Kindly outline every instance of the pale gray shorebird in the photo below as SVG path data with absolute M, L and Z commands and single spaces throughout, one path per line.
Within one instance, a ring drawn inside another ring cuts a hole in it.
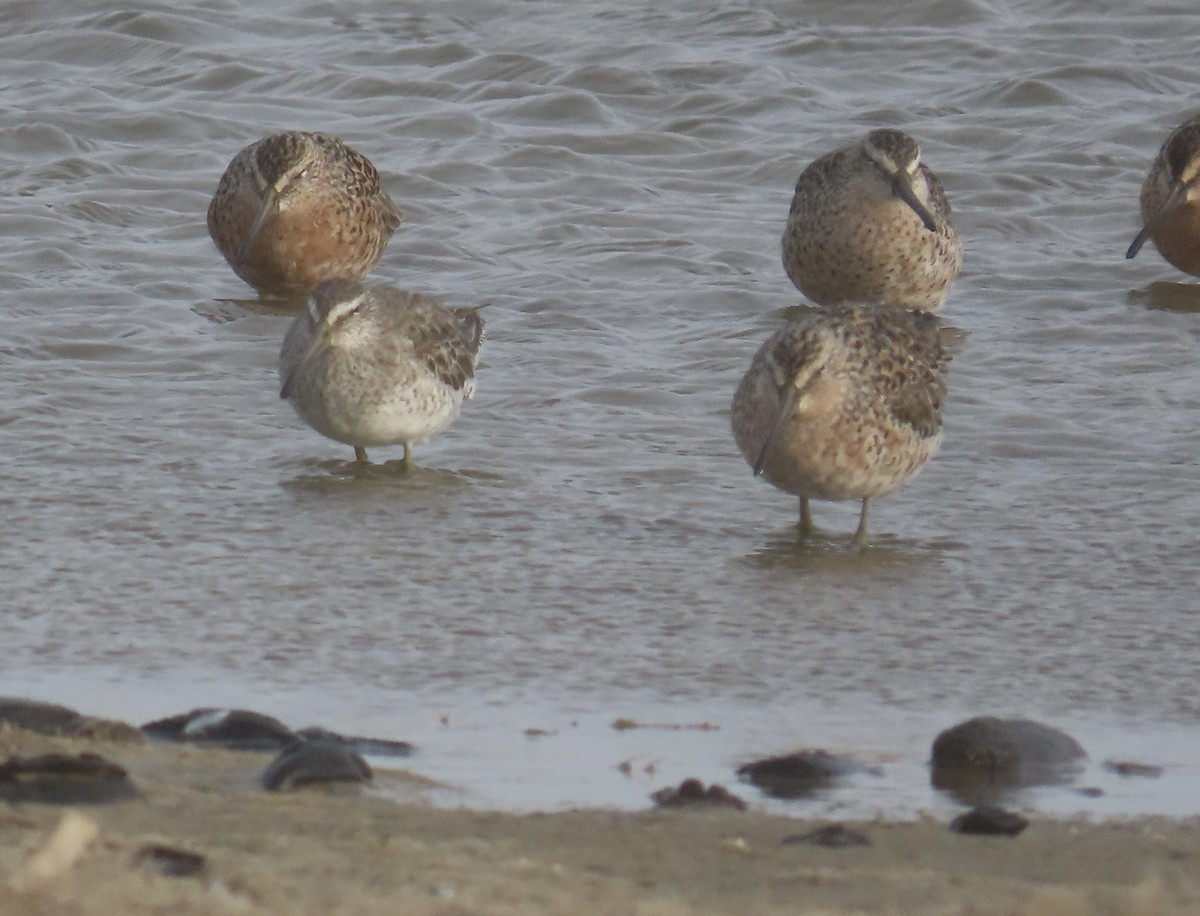
M 382 185 L 378 171 L 368 159 L 331 134 L 289 131 L 261 139 L 237 153 L 224 172 L 208 209 L 208 230 L 215 244 L 237 275 L 263 295 L 285 297 L 304 296 L 323 280 L 341 278 L 361 279 L 375 266 L 403 217 Z
M 906 484 L 939 451 L 942 435 L 942 406 L 946 391 L 945 376 L 950 357 L 941 346 L 938 321 L 934 315 L 889 304 L 869 303 L 815 307 L 773 334 L 756 353 L 732 400 L 731 419 L 735 441 L 754 471 L 776 487 L 800 497 L 800 533 L 806 537 L 814 532 L 809 500 L 862 500 L 862 508 L 854 542 L 862 547 L 867 543 L 869 502 Z
M 789 278 L 803 294 L 819 305 L 847 302 L 889 302 L 931 312 L 943 304 L 962 265 L 962 244 L 951 223 L 951 208 L 939 179 L 922 161 L 918 142 L 901 130 L 885 128 L 872 130 L 862 140 L 816 158 L 799 176 L 782 240 L 783 262 Z
M 477 308 L 449 309 L 428 296 L 383 286 L 366 286 L 355 280 L 330 280 L 315 287 L 306 310 L 295 318 L 285 337 L 279 359 L 280 396 L 290 401 L 301 418 L 323 436 L 353 446 L 357 461 L 367 463 L 366 447 L 403 444 L 405 467 L 411 466 L 411 445 L 425 441 L 446 429 L 457 416 L 463 402 L 473 396 L 477 355 L 484 336 L 484 323 Z
M 1144 225 L 1127 249 L 1126 258 L 1134 258 L 1148 239 L 1152 239 L 1163 258 L 1179 270 L 1200 277 L 1200 115 L 1187 121 L 1172 131 L 1159 151 L 1141 189 L 1140 208 Z

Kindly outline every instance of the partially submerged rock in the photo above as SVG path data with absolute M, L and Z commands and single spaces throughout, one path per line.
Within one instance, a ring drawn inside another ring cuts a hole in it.
M 1073 764 L 1086 756 L 1084 749 L 1070 736 L 1059 730 L 1032 720 L 976 717 L 942 732 L 934 741 L 932 754 L 934 767 L 973 767 L 997 771 L 1061 766 Z
M 759 788 L 769 796 L 782 799 L 802 798 L 831 787 L 843 778 L 856 774 L 869 773 L 877 775 L 880 771 L 846 757 L 834 755 L 822 750 L 806 750 L 751 762 L 738 768 L 737 776 Z
M 966 803 L 972 805 L 994 803 L 1004 792 L 1028 786 L 1069 783 L 1081 772 L 1086 753 L 1076 740 L 1059 730 L 1032 720 L 977 717 L 939 733 L 933 744 L 931 782 L 935 787 L 952 793 Z
M 650 796 L 658 807 L 731 807 L 742 811 L 747 807 L 744 801 L 717 783 L 706 787 L 699 779 L 689 778 L 682 781 L 678 787 L 667 787 L 656 791 Z

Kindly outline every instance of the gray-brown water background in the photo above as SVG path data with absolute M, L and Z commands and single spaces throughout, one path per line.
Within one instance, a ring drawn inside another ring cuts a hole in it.
M 6 4 L 0 12 L 0 162 L 3 330 L 0 334 L 0 689 L 136 721 L 210 703 L 249 706 L 287 720 L 416 741 L 414 768 L 464 787 L 469 803 L 520 808 L 590 803 L 644 806 L 647 791 L 688 775 L 731 782 L 731 767 L 755 756 L 817 745 L 885 765 L 885 775 L 823 802 L 843 810 L 907 811 L 938 806 L 923 766 L 933 734 L 966 715 L 1036 716 L 1075 733 L 1093 753 L 1166 765 L 1163 781 L 1105 784 L 1105 798 L 1042 801 L 1066 810 L 1197 812 L 1200 651 L 1195 572 L 1200 514 L 1200 292 L 1149 248 L 1127 263 L 1141 180 L 1166 132 L 1190 113 L 1199 92 L 1192 6 L 1162 2 L 660 3 L 450 2 L 141 5 Z M 850 550 L 856 505 L 815 505 L 828 540 L 795 545 L 796 500 L 753 478 L 728 434 L 728 401 L 754 350 L 799 299 L 780 267 L 778 242 L 797 172 L 817 154 L 885 124 L 913 132 L 946 186 L 966 248 L 964 272 L 941 314 L 964 334 L 952 370 L 944 451 L 913 484 L 874 509 L 874 548 Z M 407 218 L 373 277 L 465 305 L 489 302 L 477 395 L 445 436 L 415 451 L 421 472 L 355 471 L 349 449 L 318 437 L 279 398 L 274 362 L 288 318 L 231 302 L 248 294 L 208 241 L 203 213 L 223 167 L 245 143 L 284 127 L 333 131 L 374 160 Z M 714 729 L 612 731 L 615 717 Z

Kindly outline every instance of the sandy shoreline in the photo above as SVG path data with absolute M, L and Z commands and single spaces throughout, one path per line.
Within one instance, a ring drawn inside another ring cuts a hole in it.
M 1016 839 L 952 834 L 941 821 L 852 824 L 871 839 L 871 845 L 836 849 L 781 841 L 819 823 L 735 809 L 655 810 L 633 813 L 592 810 L 526 815 L 434 807 L 422 799 L 429 781 L 399 773 L 380 773 L 369 790 L 268 793 L 258 787 L 258 777 L 271 755 L 180 746 L 53 738 L 9 728 L 0 732 L 3 755 L 95 751 L 122 765 L 142 792 L 142 800 L 76 808 L 98 831 L 76 861 L 49 878 L 27 881 L 30 861 L 64 817 L 65 808 L 34 804 L 0 804 L 0 913 L 45 914 L 259 913 L 282 914 L 568 914 L 833 913 L 1010 914 L 1159 914 L 1200 912 L 1200 820 L 1141 819 L 1097 824 L 1037 820 Z M 157 844 L 204 856 L 205 870 L 199 877 L 168 877 L 134 861 L 140 849 Z

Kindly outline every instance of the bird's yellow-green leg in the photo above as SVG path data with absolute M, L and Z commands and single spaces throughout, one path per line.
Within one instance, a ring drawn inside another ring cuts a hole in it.
M 862 502 L 862 506 L 859 523 L 852 542 L 859 547 L 864 547 L 868 546 L 868 528 L 869 506 L 869 498 L 864 498 Z

